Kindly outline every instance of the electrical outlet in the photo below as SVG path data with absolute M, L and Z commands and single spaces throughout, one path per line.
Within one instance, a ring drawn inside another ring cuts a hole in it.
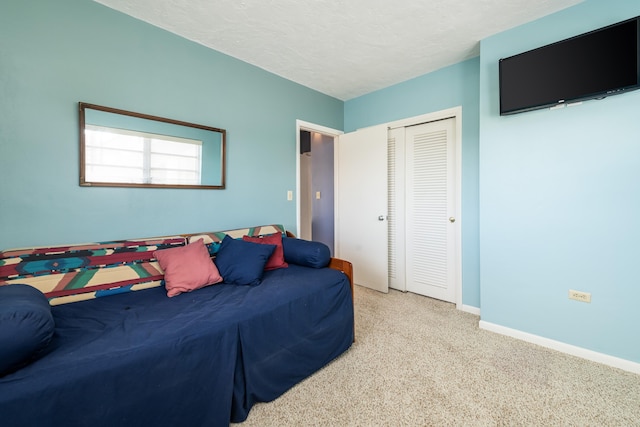
M 569 290 L 569 299 L 571 299 L 587 303 L 591 303 L 591 293 L 574 290 Z
M 290 189 L 288 192 L 287 190 L 287 199 L 288 201 L 292 201 L 293 199 L 293 193 Z

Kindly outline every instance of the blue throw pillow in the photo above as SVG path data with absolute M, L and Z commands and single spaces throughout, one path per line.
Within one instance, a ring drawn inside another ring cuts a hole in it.
M 41 355 L 52 339 L 55 327 L 50 305 L 44 294 L 32 286 L 19 284 L 0 286 L 0 376 L 10 373 L 26 365 Z
M 225 283 L 243 285 L 258 285 L 261 281 L 265 265 L 277 246 L 274 245 L 254 243 L 232 238 L 227 235 L 223 239 L 214 261 Z
M 323 268 L 329 265 L 331 256 L 329 247 L 323 243 L 319 242 L 287 237 L 283 239 L 283 248 L 285 261 L 303 266 L 315 268 Z

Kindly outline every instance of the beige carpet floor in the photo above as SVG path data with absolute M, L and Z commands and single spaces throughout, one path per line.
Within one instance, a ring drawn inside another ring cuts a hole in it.
M 395 291 L 385 294 L 356 286 L 355 296 L 356 318 L 356 341 L 348 351 L 327 366 L 274 401 L 255 405 L 248 418 L 240 427 L 311 426 L 640 426 L 640 376 L 479 329 L 477 316 L 456 310 L 453 305 L 414 294 Z

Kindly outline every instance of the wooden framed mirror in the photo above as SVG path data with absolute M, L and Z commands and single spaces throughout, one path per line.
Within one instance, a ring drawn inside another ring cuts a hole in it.
M 79 102 L 80 154 L 80 186 L 163 188 L 225 189 L 226 155 L 226 131 L 222 129 L 81 102 Z

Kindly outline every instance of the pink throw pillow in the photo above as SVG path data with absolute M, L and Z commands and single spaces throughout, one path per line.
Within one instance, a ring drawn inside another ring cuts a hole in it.
M 222 282 L 223 278 L 221 277 L 217 268 L 211 259 L 207 250 L 202 240 L 198 240 L 185 246 L 160 250 L 154 252 L 154 254 L 164 272 L 165 285 L 168 297 L 172 297 L 184 292 L 189 292 L 210 285 Z
M 285 261 L 282 240 L 282 233 L 275 233 L 273 234 L 265 235 L 261 237 L 259 236 L 254 237 L 250 236 L 243 236 L 243 240 L 245 241 L 262 244 L 277 245 L 271 256 L 268 260 L 264 268 L 265 271 L 288 267 L 288 263 Z

